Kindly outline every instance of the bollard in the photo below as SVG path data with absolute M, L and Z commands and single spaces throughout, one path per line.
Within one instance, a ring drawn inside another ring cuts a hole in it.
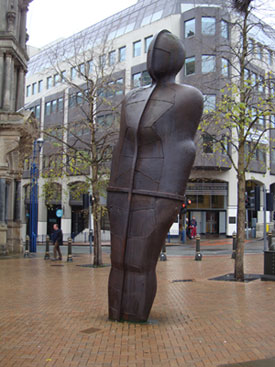
M 50 252 L 49 248 L 50 238 L 47 234 L 46 239 L 46 246 L 44 260 L 49 260 L 50 258 Z
M 72 238 L 68 238 L 68 249 L 67 262 L 71 262 L 73 261 L 72 256 Z
M 30 239 L 28 235 L 26 235 L 25 247 L 24 256 L 25 257 L 30 257 L 29 248 Z
M 230 258 L 235 259 L 236 257 L 236 245 L 237 243 L 236 238 L 236 234 L 234 231 L 232 235 L 233 242 L 232 244 L 233 248 L 232 253 L 232 257 Z
M 195 260 L 197 261 L 201 261 L 202 259 L 202 255 L 200 251 L 200 235 L 197 235 L 196 238 L 196 249 Z
M 167 261 L 166 250 L 166 245 L 164 244 L 161 251 L 160 256 L 160 261 Z

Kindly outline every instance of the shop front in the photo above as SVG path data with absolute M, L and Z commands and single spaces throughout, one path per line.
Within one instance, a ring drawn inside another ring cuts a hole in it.
M 188 206 L 187 217 L 190 221 L 194 216 L 197 222 L 197 233 L 215 235 L 226 235 L 226 215 L 228 191 L 228 184 L 225 182 L 209 181 L 205 182 L 199 181 L 188 182 L 186 190 L 186 197 L 191 200 L 191 204 Z

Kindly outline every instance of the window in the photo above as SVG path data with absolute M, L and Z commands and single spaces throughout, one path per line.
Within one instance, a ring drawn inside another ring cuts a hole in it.
M 201 21 L 202 34 L 207 35 L 215 35 L 216 31 L 216 19 L 213 17 L 203 17 L 202 16 Z
M 264 127 L 265 125 L 265 117 L 262 113 L 262 111 L 258 111 L 259 115 L 258 116 L 258 123 L 259 125 Z
M 273 147 L 271 151 L 271 162 L 274 163 L 275 163 L 275 148 Z
M 43 86 L 43 80 L 39 80 L 41 81 L 38 81 L 38 93 L 42 92 Z
M 109 52 L 109 64 L 110 66 L 115 64 L 116 58 L 116 51 L 112 50 L 114 51 Z
M 48 77 L 47 78 L 47 85 L 46 83 L 47 89 L 48 89 L 52 87 L 52 77 L 50 76 Z
M 36 82 L 32 84 L 32 95 L 36 94 L 37 92 L 37 83 Z
M 99 58 L 99 63 L 100 67 L 105 67 L 106 63 L 106 55 L 104 54 L 102 55 L 100 55 Z
M 119 78 L 121 79 L 117 79 L 116 82 L 116 90 L 115 94 L 117 95 L 121 95 L 123 94 L 123 90 L 124 82 L 123 78 Z
M 114 93 L 114 85 L 115 85 L 114 81 L 109 82 L 107 83 L 106 96 L 108 98 L 113 97 Z
M 153 38 L 152 34 L 151 36 L 145 38 L 144 48 L 144 52 L 147 53 L 148 51 L 149 46 Z
M 221 154 L 226 155 L 228 154 L 229 150 L 229 143 L 228 138 L 227 136 L 223 136 L 222 140 L 221 141 L 221 146 L 222 150 Z
M 190 58 L 186 58 L 185 63 L 185 75 L 190 75 L 195 73 L 195 57 L 188 57 Z
M 59 84 L 60 82 L 60 75 L 59 74 L 55 74 L 54 77 L 54 84 L 55 86 Z
M 126 46 L 122 46 L 124 47 L 119 48 L 119 62 L 121 62 L 125 61 L 126 57 Z
M 92 73 L 93 69 L 93 60 L 89 60 L 88 63 L 88 72 L 91 73 Z
M 71 108 L 75 106 L 76 104 L 76 96 L 75 94 L 71 94 L 70 96 L 69 94 L 69 107 Z
M 136 73 L 132 75 L 132 84 L 133 88 L 136 88 L 141 86 L 141 72 L 137 73 Z
M 268 62 L 271 67 L 273 64 L 273 54 L 271 50 L 268 50 Z
M 250 38 L 248 40 L 248 50 L 249 54 L 253 54 L 254 52 L 254 40 Z
M 144 86 L 151 85 L 152 81 L 150 74 L 149 75 L 148 71 L 143 71 L 142 74 L 142 86 Z
M 82 91 L 81 93 L 80 91 L 76 93 L 76 104 L 79 105 L 83 103 L 83 98 Z
M 258 83 L 258 91 L 262 93 L 264 93 L 264 87 L 265 81 L 263 76 L 259 76 Z
M 256 53 L 258 60 L 262 60 L 263 56 L 262 50 L 262 46 L 259 44 L 257 44 L 257 46 L 256 51 L 257 51 Z
M 221 22 L 221 36 L 226 39 L 229 39 L 229 26 L 227 21 L 223 20 Z
M 221 58 L 221 72 L 224 77 L 228 78 L 229 76 L 229 60 L 224 58 Z
M 244 80 L 247 82 L 249 80 L 250 76 L 250 71 L 249 70 L 245 68 L 244 71 Z
M 51 102 L 46 102 L 45 105 L 45 115 L 47 116 L 51 114 Z
M 141 55 L 141 42 L 140 40 L 133 43 L 133 57 L 136 57 Z
M 213 137 L 207 134 L 206 134 L 202 136 L 203 142 L 203 153 L 210 154 L 208 153 L 213 153 L 214 149 L 214 141 Z
M 77 75 L 77 71 L 75 66 L 71 68 L 71 80 L 74 80 L 75 79 Z
M 253 72 L 251 72 L 251 82 L 252 86 L 256 86 L 257 82 L 257 74 Z
M 79 76 L 81 76 L 85 75 L 85 65 L 86 64 L 82 63 L 78 66 L 78 72 Z
M 184 22 L 184 30 L 185 38 L 191 37 L 195 35 L 195 18 L 188 20 Z
M 36 105 L 38 106 L 35 106 L 34 113 L 36 118 L 39 119 L 40 119 L 40 112 L 41 110 L 40 105 Z
M 63 111 L 63 97 L 61 97 L 57 99 L 57 109 L 59 112 Z
M 63 70 L 61 73 L 61 81 L 64 82 L 66 78 L 66 70 Z
M 31 93 L 31 85 L 28 85 L 26 88 L 26 96 L 29 97 Z
M 275 115 L 271 115 L 269 116 L 271 127 L 274 128 L 275 128 Z
M 57 100 L 53 100 L 52 103 L 52 107 L 51 105 L 52 111 L 50 112 L 55 113 L 57 112 Z
M 216 66 L 216 57 L 213 55 L 202 55 L 202 73 L 215 72 Z
M 204 113 L 207 113 L 211 111 L 215 110 L 216 106 L 216 95 L 204 95 Z

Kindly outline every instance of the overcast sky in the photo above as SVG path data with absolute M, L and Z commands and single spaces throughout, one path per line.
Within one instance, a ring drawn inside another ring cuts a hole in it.
M 79 0 L 75 1 L 69 0 L 33 0 L 30 4 L 29 8 L 27 29 L 30 37 L 29 44 L 38 47 L 42 47 L 52 42 L 57 39 L 67 37 L 117 12 L 134 4 L 138 0 Z M 274 8 L 273 17 L 273 24 L 274 26 L 275 0 L 255 0 L 264 4 L 264 7 L 268 12 L 271 16 L 270 8 Z
M 27 17 L 27 28 L 30 38 L 28 43 L 33 46 L 41 47 L 61 37 L 67 37 L 86 28 L 103 19 L 136 3 L 138 0 L 79 0 L 75 1 L 69 0 L 33 0 L 29 6 L 29 11 Z

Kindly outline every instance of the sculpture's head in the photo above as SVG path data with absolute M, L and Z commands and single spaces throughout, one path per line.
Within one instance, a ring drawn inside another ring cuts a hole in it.
M 147 60 L 147 69 L 151 76 L 154 81 L 159 81 L 164 78 L 175 77 L 182 67 L 184 63 L 185 57 L 185 50 L 183 44 L 180 39 L 167 30 L 163 30 L 156 34 L 150 44 L 148 51 Z

